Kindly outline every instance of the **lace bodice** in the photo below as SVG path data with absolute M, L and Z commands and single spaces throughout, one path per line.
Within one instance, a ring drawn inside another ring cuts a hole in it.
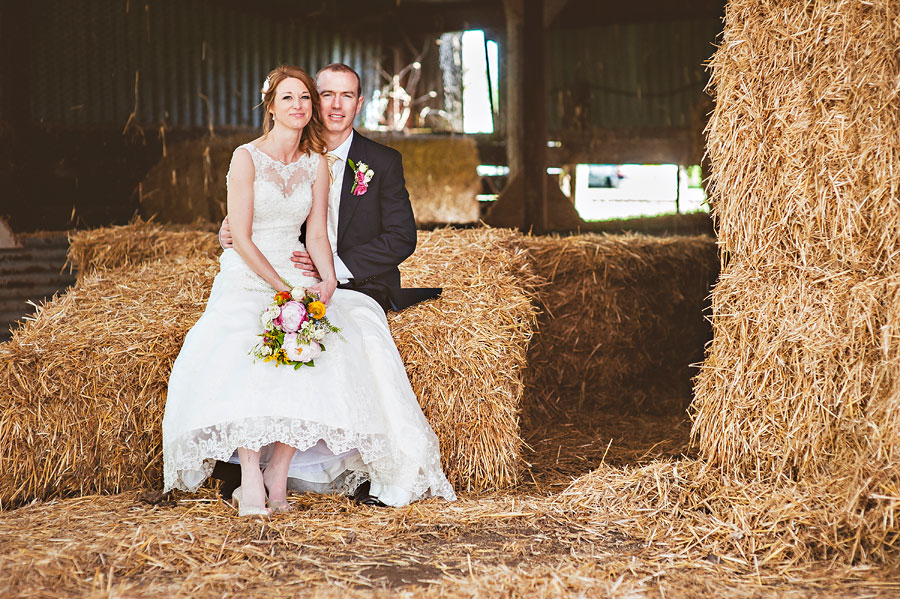
M 315 180 L 320 158 L 318 154 L 303 155 L 297 161 L 286 164 L 272 158 L 250 143 L 238 147 L 234 153 L 244 148 L 250 155 L 254 164 L 252 241 L 270 260 L 274 258 L 283 259 L 296 244 L 301 226 L 309 214 L 312 204 L 312 186 Z

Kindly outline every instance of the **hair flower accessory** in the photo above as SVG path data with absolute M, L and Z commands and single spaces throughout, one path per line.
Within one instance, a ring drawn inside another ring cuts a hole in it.
M 265 95 L 269 90 L 270 86 L 270 82 L 268 76 L 264 81 L 261 87 L 261 101 L 265 101 Z
M 348 158 L 347 162 L 354 174 L 354 178 L 353 185 L 351 189 L 351 195 L 360 196 L 367 192 L 368 185 L 374 175 L 374 171 L 365 163 L 362 162 L 356 163 L 351 159 Z

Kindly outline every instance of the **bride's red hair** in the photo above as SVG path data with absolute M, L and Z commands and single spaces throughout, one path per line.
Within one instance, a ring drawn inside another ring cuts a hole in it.
M 322 134 L 324 127 L 320 112 L 320 102 L 316 84 L 313 78 L 301 68 L 293 65 L 281 65 L 270 72 L 267 78 L 268 86 L 265 91 L 261 89 L 262 97 L 262 105 L 265 111 L 263 127 L 264 135 L 266 135 L 271 131 L 273 123 L 269 116 L 271 106 L 274 100 L 275 90 L 282 81 L 288 78 L 296 78 L 303 82 L 309 91 L 312 102 L 312 115 L 300 138 L 299 149 L 308 155 L 311 151 L 322 154 L 326 153 L 326 146 Z

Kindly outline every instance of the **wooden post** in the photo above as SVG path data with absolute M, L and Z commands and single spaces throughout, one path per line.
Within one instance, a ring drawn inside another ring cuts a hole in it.
M 681 173 L 681 166 L 679 163 L 676 167 L 676 191 L 675 202 L 676 214 L 680 214 L 680 195 Z
M 544 20 L 544 0 L 523 0 L 523 51 L 520 55 L 524 62 L 521 83 L 517 91 L 520 95 L 523 120 L 522 152 L 522 175 L 524 183 L 524 216 L 523 231 L 531 230 L 538 234 L 545 232 L 547 222 L 546 207 L 547 94 L 545 69 L 546 55 Z
M 522 79 L 524 67 L 523 50 L 523 0 L 504 0 L 506 20 L 506 47 L 501 50 L 501 79 L 505 84 L 504 95 L 502 96 L 505 116 L 506 147 L 509 172 L 508 181 L 511 182 L 521 173 L 523 158 L 521 151 L 521 140 L 523 123 L 521 106 L 522 96 Z
M 506 42 L 501 51 L 502 110 L 507 142 L 507 155 L 510 172 L 507 183 L 494 204 L 485 215 L 484 221 L 494 227 L 517 227 L 524 232 L 545 233 L 551 230 L 574 230 L 583 225 L 571 201 L 558 191 L 549 188 L 546 170 L 547 146 L 547 105 L 545 31 L 545 0 L 503 0 L 506 16 Z M 555 0 L 552 8 L 557 10 L 563 0 Z

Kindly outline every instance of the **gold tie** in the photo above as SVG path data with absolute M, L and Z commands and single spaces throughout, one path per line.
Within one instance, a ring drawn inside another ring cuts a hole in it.
M 339 160 L 339 157 L 332 153 L 326 153 L 326 159 L 328 164 L 329 172 L 329 181 L 330 186 L 333 185 L 334 181 L 333 167 L 336 161 Z

